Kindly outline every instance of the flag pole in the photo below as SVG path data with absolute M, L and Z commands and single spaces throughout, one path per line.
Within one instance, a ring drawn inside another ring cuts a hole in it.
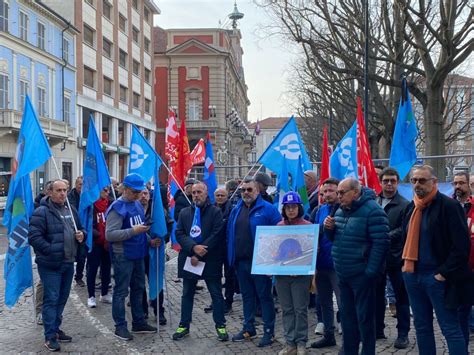
M 192 205 L 192 203 L 188 197 L 183 189 L 177 181 L 176 177 L 174 175 L 169 168 L 162 159 L 162 165 L 163 165 L 174 180 L 179 189 L 183 192 L 183 194 L 187 200 L 190 205 Z
M 32 294 L 33 312 L 33 324 L 34 322 L 35 324 L 37 315 L 36 314 L 36 297 L 35 286 L 33 268 L 33 263 L 30 265 L 32 265 L 31 269 L 32 271 Z M 31 246 L 29 246 L 30 250 L 30 256 L 31 254 Z
M 72 219 L 75 231 L 76 232 L 78 232 L 78 230 L 76 222 L 74 218 L 69 200 L 66 193 L 66 200 L 69 211 L 70 214 Z M 61 177 L 57 164 L 55 160 L 54 155 L 51 155 L 52 160 L 56 171 L 59 179 L 61 179 Z
M 243 182 L 250 174 L 253 168 L 257 165 L 258 161 L 252 165 L 252 166 L 242 180 L 242 181 L 238 186 L 237 188 L 233 193 L 229 199 L 229 200 L 233 200 L 232 199 L 238 190 L 241 186 Z M 262 169 L 263 165 L 264 164 L 262 164 L 253 175 L 254 176 Z
M 158 293 L 159 285 L 159 266 L 160 256 L 159 258 L 160 249 L 164 240 L 162 240 L 159 248 L 156 248 L 156 283 L 157 281 L 156 288 L 156 292 L 157 290 L 156 297 L 156 304 L 157 312 L 158 314 L 156 318 L 157 328 L 157 333 L 159 336 L 160 329 L 159 318 L 159 291 Z
M 111 189 L 114 200 L 118 200 L 117 199 L 114 188 L 113 184 L 110 184 Z

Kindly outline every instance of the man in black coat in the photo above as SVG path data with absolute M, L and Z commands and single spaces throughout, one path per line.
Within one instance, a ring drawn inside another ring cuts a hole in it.
M 467 303 L 469 280 L 468 260 L 470 249 L 470 241 L 466 218 L 460 204 L 456 201 L 440 193 L 437 188 L 437 180 L 432 167 L 425 165 L 412 170 L 411 180 L 415 194 L 414 200 L 407 207 L 402 229 L 403 233 L 404 246 L 402 258 L 404 259 L 403 276 L 413 313 L 416 332 L 418 349 L 421 354 L 436 354 L 435 336 L 433 330 L 433 309 L 436 314 L 436 318 L 447 343 L 450 354 L 466 354 L 466 345 L 459 321 L 457 311 L 458 307 Z M 416 228 L 417 223 L 412 223 L 420 221 L 419 228 Z
M 192 178 L 190 178 L 185 181 L 184 191 L 185 193 L 179 189 L 175 194 L 173 197 L 175 202 L 174 213 L 174 218 L 177 223 L 178 221 L 181 210 L 189 206 L 190 206 L 190 201 L 192 201 L 192 187 L 196 180 Z
M 220 209 L 210 203 L 207 186 L 201 182 L 196 182 L 192 187 L 193 205 L 183 209 L 180 213 L 176 230 L 176 238 L 182 248 L 178 257 L 178 277 L 183 278 L 183 291 L 181 305 L 181 318 L 179 326 L 173 336 L 173 340 L 180 340 L 189 334 L 190 322 L 191 324 L 194 296 L 198 279 L 204 279 L 212 299 L 213 311 L 213 316 L 219 341 L 228 341 L 228 334 L 225 327 L 224 306 L 224 299 L 222 295 L 222 287 L 221 283 L 223 262 L 225 257 L 226 244 L 222 233 L 223 223 L 223 217 Z M 185 264 L 196 266 L 203 261 L 205 265 L 201 275 L 184 270 Z
M 69 210 L 66 204 L 67 188 L 66 183 L 62 180 L 57 180 L 52 183 L 52 189 L 50 195 L 41 201 L 41 206 L 35 210 L 29 224 L 29 241 L 35 251 L 36 257 L 35 261 L 38 265 L 38 270 L 44 289 L 42 316 L 44 328 L 45 346 L 49 351 L 60 351 L 59 342 L 71 342 L 72 338 L 59 329 L 62 322 L 62 314 L 70 292 L 74 271 L 74 263 L 78 247 L 84 240 L 84 234 L 75 208 L 71 206 L 72 210 Z M 73 217 L 76 223 L 78 231 L 74 229 Z
M 383 169 L 379 176 L 382 187 L 382 191 L 377 197 L 377 202 L 384 210 L 388 216 L 389 226 L 390 248 L 386 260 L 385 268 L 376 283 L 376 339 L 382 339 L 386 338 L 384 331 L 385 326 L 384 321 L 386 305 L 385 298 L 385 292 L 387 276 L 389 277 L 395 294 L 398 336 L 394 344 L 394 348 L 403 349 L 407 348 L 409 344 L 408 335 L 410 328 L 410 314 L 408 297 L 403 280 L 401 269 L 402 265 L 402 252 L 403 248 L 402 235 L 402 223 L 405 209 L 409 202 L 398 193 L 398 185 L 400 178 L 398 172 L 392 168 L 388 167 Z

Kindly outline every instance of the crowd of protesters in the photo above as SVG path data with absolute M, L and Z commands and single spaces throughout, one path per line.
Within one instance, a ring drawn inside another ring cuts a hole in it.
M 77 178 L 71 191 L 65 179 L 48 182 L 43 193 L 35 200 L 36 208 L 30 222 L 29 239 L 34 249 L 41 281 L 37 286 L 37 321 L 44 326 L 45 346 L 51 351 L 60 351 L 60 342 L 69 342 L 73 339 L 60 329 L 73 278 L 78 287 L 87 287 L 89 308 L 100 306 L 96 300 L 96 289 L 100 289 L 99 302 L 111 305 L 111 314 L 115 324 L 115 335 L 124 340 L 133 340 L 133 333 L 155 333 L 157 328 L 147 323 L 149 305 L 162 326 L 166 324 L 162 292 L 153 300 L 147 300 L 146 277 L 149 270 L 148 249 L 161 247 L 162 239 L 151 236 L 151 193 L 161 193 L 169 233 L 175 228 L 176 239 L 181 247 L 178 258 L 178 276 L 182 281 L 181 313 L 179 325 L 172 337 L 176 342 L 190 335 L 195 292 L 204 280 L 212 302 L 205 310 L 211 312 L 218 341 L 244 342 L 258 336 L 255 318 L 260 315 L 264 324 L 257 347 L 266 347 L 274 342 L 277 311 L 280 306 L 285 346 L 278 354 L 306 354 L 309 330 L 310 306 L 316 306 L 318 315 L 316 332 L 322 336 L 310 344 L 311 348 L 319 349 L 337 346 L 335 332 L 343 333 L 339 354 L 375 354 L 377 340 L 387 338 L 384 331 L 387 306 L 397 321 L 397 335 L 393 342 L 394 348 L 407 349 L 412 318 L 419 354 L 436 354 L 433 313 L 451 354 L 468 354 L 469 333 L 473 331 L 474 265 L 474 176 L 460 172 L 453 177 L 454 196 L 446 196 L 439 192 L 437 179 L 431 166 L 415 166 L 410 174 L 414 200 L 408 201 L 398 192 L 399 176 L 396 169 L 380 167 L 378 171 L 382 190 L 378 195 L 350 177 L 340 181 L 331 177 L 320 184 L 315 171 L 305 171 L 305 181 L 311 208 L 305 212 L 301 195 L 289 191 L 281 198 L 281 213 L 267 190 L 272 184 L 271 178 L 262 172 L 243 180 L 231 180 L 213 192 L 216 203 L 211 203 L 206 183 L 187 178 L 184 187 L 173 196 L 175 204 L 174 216 L 170 215 L 166 185 L 150 189 L 140 175 L 130 174 L 101 191 L 99 199 L 94 203 L 93 242 L 91 251 L 85 245 L 86 236 L 77 215 L 83 178 Z M 313 276 L 280 276 L 251 274 L 257 226 L 292 226 L 305 224 L 319 224 L 316 272 Z M 227 333 L 225 316 L 231 312 L 235 294 L 241 294 L 243 309 L 241 330 L 232 336 Z M 132 317 L 131 333 L 126 320 L 127 295 Z M 188 270 L 204 265 L 201 275 Z M 86 283 L 82 280 L 85 269 Z

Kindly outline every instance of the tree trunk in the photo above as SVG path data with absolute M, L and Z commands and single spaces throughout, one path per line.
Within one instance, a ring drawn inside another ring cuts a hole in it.
M 425 139 L 425 155 L 446 155 L 444 120 L 443 113 L 444 108 L 443 89 L 443 85 L 436 87 L 427 86 L 427 104 L 424 108 Z M 440 159 L 429 159 L 425 162 L 433 167 L 436 175 L 440 181 L 444 181 L 446 176 L 446 159 L 438 158 Z

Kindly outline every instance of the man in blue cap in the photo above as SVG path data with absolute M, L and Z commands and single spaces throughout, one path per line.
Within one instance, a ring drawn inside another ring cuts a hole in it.
M 141 191 L 146 188 L 143 178 L 135 172 L 126 176 L 123 182 L 124 190 L 122 196 L 111 205 L 106 214 L 106 238 L 110 243 L 115 282 L 112 303 L 112 315 L 116 326 L 115 334 L 118 338 L 132 341 L 133 337 L 128 330 L 125 314 L 125 301 L 130 287 L 130 298 L 132 318 L 132 333 L 154 333 L 158 330 L 145 321 L 142 303 L 143 294 L 145 287 L 145 269 L 144 260 L 147 250 L 147 239 L 146 232 L 150 229 L 150 225 L 145 225 L 145 216 L 143 207 L 138 201 Z

